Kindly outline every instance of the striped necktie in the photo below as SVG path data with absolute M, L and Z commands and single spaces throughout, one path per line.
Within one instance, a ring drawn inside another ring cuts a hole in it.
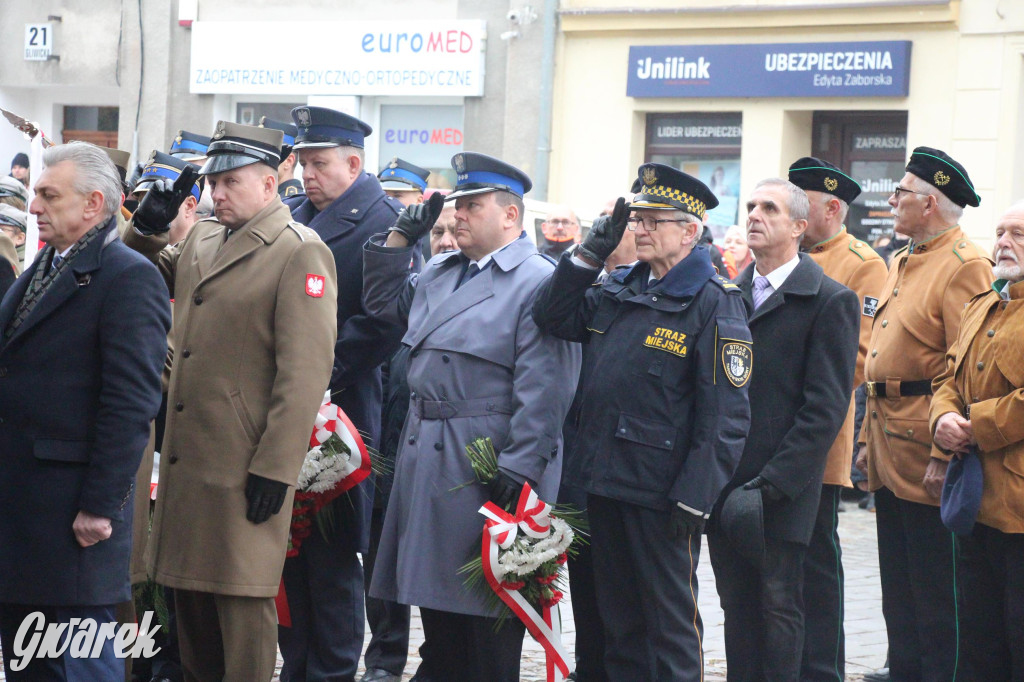
M 756 276 L 753 282 L 753 294 L 754 310 L 758 309 L 771 294 L 771 285 L 767 277 L 763 276 Z

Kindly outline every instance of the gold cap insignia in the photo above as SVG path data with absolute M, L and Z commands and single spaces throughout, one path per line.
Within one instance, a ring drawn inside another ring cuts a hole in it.
M 937 171 L 934 176 L 934 181 L 936 185 L 940 187 L 944 186 L 949 183 L 951 178 L 947 175 L 941 171 Z
M 655 169 L 652 167 L 645 167 L 642 172 L 642 180 L 644 184 L 649 186 L 654 185 L 657 181 L 657 177 Z
M 183 139 L 182 135 L 179 132 L 179 135 L 174 139 L 175 144 L 179 145 L 182 143 Z
M 837 189 L 838 185 L 838 181 L 834 178 L 826 177 L 824 180 L 824 185 L 827 190 L 831 192 Z
M 216 129 L 212 137 L 214 139 L 220 139 L 225 136 L 226 132 L 225 126 L 223 121 L 219 121 L 217 125 Z

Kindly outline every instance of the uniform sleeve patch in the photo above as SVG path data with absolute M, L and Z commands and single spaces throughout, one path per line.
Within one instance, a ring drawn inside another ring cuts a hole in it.
M 307 273 L 305 283 L 305 291 L 307 295 L 318 298 L 323 296 L 325 285 L 325 276 L 309 273 Z
M 749 380 L 752 369 L 752 350 L 750 346 L 742 343 L 730 342 L 722 345 L 722 360 L 724 372 L 729 382 L 737 388 L 744 386 Z
M 875 297 L 865 296 L 863 302 L 863 316 L 875 317 L 879 301 L 879 299 Z

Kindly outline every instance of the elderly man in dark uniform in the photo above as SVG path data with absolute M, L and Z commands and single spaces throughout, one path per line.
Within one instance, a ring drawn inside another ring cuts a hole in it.
M 747 241 L 757 258 L 736 280 L 753 310 L 748 322 L 754 343 L 754 371 L 750 389 L 751 423 L 740 464 L 717 508 L 709 537 L 709 548 L 725 618 L 725 641 L 730 680 L 799 680 L 804 637 L 803 564 L 816 519 L 828 453 L 847 415 L 857 355 L 860 308 L 855 293 L 827 277 L 813 259 L 797 251 L 807 224 L 809 205 L 805 191 L 783 179 L 760 181 L 747 203 Z M 752 532 L 744 532 L 751 517 L 757 519 Z
M 845 677 L 844 580 L 838 524 L 841 487 L 853 487 L 850 477 L 854 442 L 855 403 L 852 396 L 843 426 L 828 452 L 820 502 L 814 528 L 804 562 L 805 637 L 801 675 L 802 682 L 841 682 Z M 853 290 L 862 304 L 859 328 L 859 346 L 854 382 L 855 387 L 863 383 L 863 371 L 875 308 L 887 274 L 885 262 L 868 244 L 848 233 L 843 223 L 850 205 L 862 191 L 859 184 L 828 161 L 812 157 L 804 157 L 793 163 L 789 170 L 789 180 L 806 192 L 809 202 L 808 224 L 801 245 L 828 277 Z
M 385 196 L 376 177 L 364 170 L 364 141 L 373 129 L 355 117 L 322 107 L 298 107 L 291 112 L 298 131 L 294 148 L 300 156 L 306 193 L 287 200 L 294 219 L 314 230 L 333 252 L 338 282 L 337 339 L 334 364 L 329 386 L 333 402 L 343 409 L 359 431 L 369 435 L 369 444 L 374 447 L 379 441 L 382 390 L 379 366 L 397 350 L 401 336 L 400 326 L 369 317 L 363 310 L 362 247 L 370 236 L 393 225 L 402 205 Z M 286 682 L 310 679 L 352 679 L 356 672 L 363 644 L 364 621 L 363 572 L 357 553 L 367 551 L 373 498 L 373 480 L 368 479 L 332 502 L 334 529 L 323 533 L 319 528 L 303 543 L 299 556 L 287 559 L 283 576 L 293 626 L 278 629 L 284 663 L 282 679 Z
M 946 370 L 946 350 L 956 341 L 965 304 L 991 286 L 991 262 L 982 250 L 968 239 L 958 224 L 966 205 L 978 206 L 980 201 L 963 166 L 940 150 L 920 146 L 913 151 L 905 173 L 888 201 L 893 210 L 895 231 L 911 237 L 911 244 L 894 255 L 875 315 L 865 372 L 867 396 L 859 459 L 865 458 L 869 488 L 876 491 L 876 516 L 883 609 L 889 640 L 890 674 L 893 680 L 949 680 L 957 677 L 960 630 L 959 622 L 960 600 L 954 569 L 957 553 L 954 535 L 941 524 L 939 502 L 949 456 L 933 443 L 928 427 L 933 380 Z
M 426 203 L 408 207 L 387 236 L 377 235 L 365 247 L 366 306 L 371 312 L 408 326 L 402 342 L 411 348 L 408 377 L 411 401 L 371 586 L 372 596 L 420 606 L 426 640 L 418 679 L 470 682 L 518 681 L 524 625 L 512 616 L 497 628 L 496 613 L 480 591 L 465 588 L 457 572 L 464 563 L 479 554 L 483 518 L 477 511 L 489 499 L 504 508 L 516 498 L 527 480 L 544 500 L 555 500 L 561 471 L 561 427 L 575 388 L 579 367 L 579 349 L 538 330 L 529 312 L 538 289 L 553 268 L 523 232 L 523 197 L 532 184 L 522 171 L 486 155 L 468 152 L 452 157 L 459 182 L 449 198 L 455 201 L 456 239 L 461 251 L 435 256 L 416 281 L 408 277 L 413 245 L 430 230 L 441 211 L 442 197 L 436 194 Z M 475 478 L 464 447 L 479 437 L 490 437 L 497 453 L 499 473 L 489 487 L 464 484 Z
M 979 460 L 978 468 L 983 474 L 983 487 L 977 519 L 972 532 L 962 540 L 959 572 L 964 593 L 963 631 L 965 680 L 1024 680 L 1024 550 L 1024 318 L 1022 306 L 1024 295 L 1024 202 L 1017 202 L 1001 218 L 996 229 L 994 281 L 990 289 L 974 297 L 963 312 L 958 339 L 947 355 L 947 370 L 934 381 L 935 393 L 930 406 L 930 419 L 935 444 L 945 452 Z
M 588 492 L 595 585 L 605 633 L 605 666 L 609 680 L 702 680 L 702 624 L 697 609 L 697 568 L 703 527 L 719 495 L 738 463 L 749 424 L 747 389 L 752 367 L 751 340 L 739 288 L 716 274 L 707 250 L 698 247 L 705 212 L 719 202 L 701 181 L 668 166 L 647 163 L 639 168 L 640 188 L 630 207 L 620 198 L 611 216 L 600 217 L 573 256 L 563 255 L 554 276 L 543 287 L 533 309 L 537 326 L 559 337 L 588 344 L 587 363 L 582 372 L 577 428 L 568 481 Z M 617 269 L 598 287 L 592 286 L 606 258 L 618 247 L 627 224 L 635 231 L 638 264 Z
M 114 605 L 130 599 L 129 572 L 133 511 L 132 485 L 160 402 L 160 376 L 171 318 L 168 291 L 156 269 L 118 239 L 115 216 L 121 204 L 121 184 L 116 168 L 103 151 L 89 143 L 75 142 L 46 149 L 31 208 L 46 246 L 4 298 L 0 310 L 0 633 L 8 680 L 123 680 L 125 663 L 116 659 L 112 640 L 94 650 L 97 658 L 73 656 L 74 645 L 55 658 L 34 658 L 16 672 L 9 663 L 29 641 L 17 642 L 16 635 L 26 615 L 39 611 L 50 628 L 64 624 L 63 641 L 94 641 L 88 631 L 114 622 Z

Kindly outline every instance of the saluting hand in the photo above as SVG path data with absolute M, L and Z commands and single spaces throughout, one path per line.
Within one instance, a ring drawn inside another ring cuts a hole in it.
M 180 206 L 190 194 L 198 176 L 198 170 L 189 163 L 173 184 L 167 179 L 160 179 L 154 182 L 146 193 L 133 216 L 134 226 L 144 235 L 160 234 L 169 231 L 170 223 L 177 217 Z
M 429 233 L 443 209 L 444 198 L 439 192 L 434 192 L 426 202 L 407 206 L 398 217 L 395 225 L 390 228 L 386 245 L 390 247 L 400 247 L 414 244 L 425 235 Z M 398 243 L 403 236 L 407 244 Z
M 623 197 L 618 197 L 611 215 L 601 216 L 594 221 L 587 236 L 577 249 L 576 254 L 596 266 L 602 265 L 607 258 L 618 246 L 624 234 L 629 213 L 629 205 Z

